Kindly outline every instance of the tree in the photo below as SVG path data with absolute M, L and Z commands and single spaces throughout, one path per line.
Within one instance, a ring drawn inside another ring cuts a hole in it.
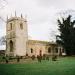
M 67 55 L 75 55 L 75 30 L 74 23 L 75 25 L 75 20 L 71 21 L 71 15 L 69 15 L 65 20 L 63 17 L 61 22 L 59 19 L 57 20 L 60 33 L 60 35 L 56 35 L 58 36 L 56 37 L 60 39 L 56 39 L 56 42 L 61 45 L 62 45 L 65 50 Z
M 6 38 L 7 37 L 3 36 L 1 37 L 0 38 L 0 45 L 5 45 L 6 43 Z

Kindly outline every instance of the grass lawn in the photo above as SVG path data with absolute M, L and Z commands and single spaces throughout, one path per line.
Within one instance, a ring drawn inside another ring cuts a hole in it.
M 66 57 L 62 58 L 59 58 L 58 61 L 53 61 L 49 60 L 51 61 L 44 60 L 40 63 L 41 62 L 34 61 L 23 63 L 8 64 L 0 64 L 0 75 L 75 75 L 75 57 Z

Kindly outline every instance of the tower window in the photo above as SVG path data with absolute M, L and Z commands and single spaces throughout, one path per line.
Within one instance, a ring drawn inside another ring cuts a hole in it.
M 51 52 L 51 48 L 49 46 L 48 51 L 49 54 Z
M 10 23 L 10 28 L 12 31 L 12 23 Z
M 33 49 L 31 47 L 31 53 L 33 53 Z
M 23 29 L 23 23 L 20 23 L 20 29 Z

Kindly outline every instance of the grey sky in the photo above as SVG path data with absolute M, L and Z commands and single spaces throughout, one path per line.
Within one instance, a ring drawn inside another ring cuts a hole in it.
M 56 13 L 58 13 L 65 10 L 71 9 L 75 10 L 75 0 L 7 0 L 8 4 L 4 7 L 5 8 L 0 10 L 1 11 L 0 14 L 3 18 L 5 21 L 7 16 L 7 14 L 10 18 L 12 14 L 13 17 L 16 9 L 17 16 L 21 16 L 20 15 L 22 12 L 23 16 L 27 18 L 28 22 L 28 35 L 32 37 L 32 39 L 43 40 L 54 40 L 55 36 L 54 38 L 54 35 L 57 34 L 57 25 L 56 21 L 57 17 L 58 17 Z M 5 34 L 5 23 L 0 20 L 0 36 L 6 35 Z

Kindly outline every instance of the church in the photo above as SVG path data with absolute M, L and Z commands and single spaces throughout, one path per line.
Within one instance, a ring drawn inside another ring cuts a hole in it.
M 45 54 L 50 55 L 55 55 L 53 54 L 58 55 L 59 55 L 64 52 L 62 47 L 58 45 L 54 42 L 43 41 L 39 40 L 29 40 L 28 37 L 28 30 L 27 26 L 28 28 L 27 21 L 25 18 L 24 19 L 22 15 L 19 17 L 18 17 L 15 15 L 14 17 L 8 18 L 7 17 L 6 31 L 6 50 L 5 55 L 12 56 L 26 56 L 26 55 L 30 56 L 35 55 L 36 56 L 40 54 L 43 55 Z

